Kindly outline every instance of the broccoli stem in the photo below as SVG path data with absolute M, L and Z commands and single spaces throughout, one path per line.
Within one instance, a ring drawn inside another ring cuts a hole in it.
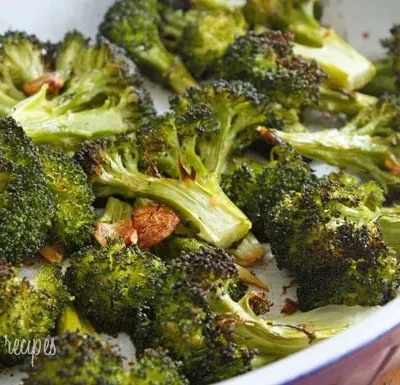
M 393 64 L 386 60 L 382 60 L 375 63 L 376 70 L 377 74 L 372 80 L 372 81 L 365 86 L 362 91 L 368 94 L 379 96 L 385 93 L 398 93 L 397 85 L 396 84 L 397 78 L 394 73 L 393 68 Z
M 152 47 L 149 51 L 145 51 L 140 55 L 140 59 L 143 65 L 142 69 L 144 73 L 146 73 L 151 77 L 157 76 L 155 74 L 161 74 L 161 80 L 164 84 L 169 85 L 172 89 L 178 93 L 183 93 L 188 87 L 196 85 L 197 83 L 179 58 L 169 53 L 166 49 L 162 48 L 161 41 L 159 46 Z M 154 71 L 149 72 L 146 68 L 152 68 Z
M 380 209 L 380 215 L 378 219 L 378 222 L 383 234 L 384 241 L 394 250 L 395 250 L 397 255 L 400 255 L 400 206 L 395 206 L 393 207 L 385 207 Z
M 123 120 L 117 106 L 110 109 L 109 101 L 106 101 L 103 106 L 91 110 L 61 115 L 57 116 L 51 102 L 47 100 L 46 95 L 47 86 L 43 86 L 41 91 L 29 98 L 19 103 L 12 114 L 13 118 L 23 126 L 25 132 L 31 138 L 35 144 L 50 144 L 67 150 L 71 150 L 85 140 L 90 140 L 109 135 L 113 135 L 127 131 L 127 125 Z
M 248 293 L 238 304 L 226 293 L 209 299 L 210 309 L 218 314 L 225 314 L 237 321 L 233 336 L 237 343 L 246 345 L 249 349 L 257 349 L 264 360 L 269 359 L 273 361 L 299 351 L 336 334 L 340 331 L 377 310 L 377 307 L 364 307 L 356 306 L 350 307 L 333 305 L 320 308 L 304 313 L 299 313 L 280 319 L 267 319 L 261 318 L 254 313 L 247 301 L 251 293 Z
M 346 132 L 346 130 L 329 129 L 323 131 L 308 133 L 290 133 L 272 130 L 265 130 L 272 133 L 277 137 L 286 141 L 302 155 L 311 158 L 323 161 L 331 165 L 343 168 L 348 167 L 357 169 L 370 174 L 373 178 L 381 184 L 383 188 L 389 188 L 399 189 L 400 180 L 395 173 L 391 173 L 390 164 L 398 165 L 396 160 L 387 145 L 375 141 L 373 137 L 350 132 Z M 261 135 L 267 137 L 267 132 L 261 133 Z
M 104 190 L 100 186 L 96 191 L 98 196 L 110 196 L 109 185 L 115 186 L 115 191 L 110 192 L 120 193 L 127 198 L 141 197 L 148 198 L 166 205 L 177 211 L 180 215 L 182 220 L 186 221 L 190 226 L 198 230 L 198 237 L 218 247 L 227 247 L 244 237 L 250 231 L 251 223 L 247 218 L 230 200 L 223 192 L 218 183 L 214 179 L 198 182 L 189 178 L 182 180 L 135 175 L 122 172 L 117 178 L 114 173 Z
M 351 116 L 358 114 L 362 109 L 375 105 L 378 101 L 376 97 L 368 95 L 358 92 L 350 92 L 342 90 L 333 90 L 323 86 L 320 88 L 321 102 L 318 108 L 323 111 L 327 111 L 333 113 L 344 113 Z
M 342 39 L 331 29 L 323 28 L 321 32 L 324 37 L 324 44 L 320 47 L 313 47 L 295 43 L 294 48 L 294 53 L 310 59 L 315 59 L 320 65 L 329 75 L 328 81 L 335 87 L 348 90 L 354 90 L 359 89 L 371 81 L 375 74 L 375 68 L 373 64 L 361 55 Z

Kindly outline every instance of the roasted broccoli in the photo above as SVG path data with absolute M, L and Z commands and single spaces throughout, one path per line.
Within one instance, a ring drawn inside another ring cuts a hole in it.
M 42 354 L 29 371 L 29 377 L 23 381 L 23 385 L 58 385 L 64 384 L 79 385 L 84 383 L 88 385 L 128 385 L 132 384 L 143 385 L 187 385 L 187 381 L 179 372 L 180 364 L 172 361 L 162 349 L 152 350 L 147 350 L 141 360 L 129 371 L 124 371 L 123 360 L 116 348 L 105 341 L 95 337 L 74 332 L 66 332 L 55 340 L 54 348 L 55 352 L 51 354 Z
M 126 376 L 122 364 L 122 358 L 115 353 L 115 348 L 105 342 L 94 337 L 77 333 L 67 332 L 55 339 L 54 344 L 54 351 L 50 354 L 46 352 L 37 358 L 34 366 L 30 369 L 28 378 L 23 380 L 24 385 L 59 385 L 67 383 L 71 385 L 78 385 L 84 383 L 88 385 L 96 385 L 100 384 L 108 385 L 123 384 Z
M 322 160 L 329 164 L 343 168 L 347 167 L 366 172 L 380 184 L 387 191 L 398 191 L 400 187 L 400 154 L 398 150 L 398 133 L 400 110 L 400 99 L 396 96 L 384 96 L 375 106 L 363 109 L 356 117 L 339 130 L 335 129 L 328 129 L 320 131 L 304 133 L 286 132 L 259 128 L 259 132 L 267 141 L 280 139 L 287 142 L 301 154 L 307 157 Z
M 246 33 L 247 27 L 246 22 L 241 12 L 230 12 L 221 10 L 210 12 L 198 12 L 196 16 L 185 27 L 178 45 L 178 51 L 183 61 L 191 72 L 196 78 L 203 78 L 223 55 L 230 44 L 234 42 L 235 38 Z
M 256 27 L 257 25 L 275 27 L 287 32 L 293 33 L 295 41 L 294 52 L 307 58 L 316 60 L 329 76 L 329 83 L 340 89 L 353 90 L 361 88 L 371 80 L 375 74 L 375 66 L 339 37 L 333 29 L 322 27 L 316 17 L 315 8 L 320 2 L 316 0 L 267 0 L 263 1 L 257 0 L 248 0 L 245 9 L 245 13 L 249 23 Z
M 218 246 L 227 247 L 245 236 L 252 225 L 242 212 L 223 193 L 219 184 L 220 174 L 226 166 L 232 153 L 249 144 L 254 136 L 254 127 L 265 120 L 265 110 L 264 99 L 249 85 L 242 83 L 217 82 L 192 88 L 181 97 L 177 97 L 171 102 L 174 112 L 161 117 L 139 131 L 137 136 L 124 136 L 118 139 L 89 144 L 77 154 L 77 158 L 86 170 L 98 196 L 121 195 L 127 197 L 145 197 L 166 205 L 175 210 L 182 220 L 198 231 L 198 237 Z
M 25 89 L 27 84 L 41 77 L 45 71 L 45 54 L 43 45 L 35 36 L 31 36 L 21 32 L 9 32 L 0 37 L 0 58 L 1 63 L 0 70 L 0 111 L 1 115 L 7 115 L 11 110 L 13 106 L 26 97 Z
M 110 41 L 123 48 L 129 57 L 133 59 L 142 71 L 153 80 L 159 81 L 177 92 L 183 92 L 189 87 L 195 84 L 195 80 L 186 68 L 179 57 L 174 55 L 167 51 L 161 40 L 158 26 L 160 17 L 158 13 L 156 0 L 144 1 L 120 0 L 115 3 L 108 11 L 103 22 L 100 27 L 100 32 Z
M 86 174 L 77 163 L 62 152 L 54 149 L 49 146 L 44 146 L 39 148 L 39 156 L 42 165 L 45 178 L 55 199 L 56 205 L 55 214 L 52 221 L 51 237 L 51 241 L 61 245 L 69 250 L 76 250 L 90 243 L 93 237 L 93 233 L 96 217 L 93 206 L 94 196 L 91 188 L 88 183 Z
M 41 247 L 48 236 L 55 207 L 54 199 L 44 177 L 36 148 L 22 130 L 12 118 L 2 118 L 0 122 L 0 205 L 0 260 L 7 260 L 11 262 L 21 262 L 24 258 L 29 257 Z
M 292 38 L 291 34 L 270 30 L 259 33 L 251 32 L 236 39 L 234 43 L 230 45 L 226 53 L 221 59 L 218 66 L 217 75 L 222 78 L 230 80 L 240 80 L 250 82 L 261 92 L 271 97 L 275 101 L 287 108 L 294 108 L 298 109 L 319 103 L 319 86 L 325 78 L 325 73 L 314 60 L 308 60 L 294 54 L 292 44 Z
M 111 49 L 109 44 L 100 40 L 96 45 L 90 45 L 87 39 L 77 32 L 67 34 L 62 42 L 56 47 L 48 47 L 34 39 L 35 45 L 32 45 L 32 38 L 19 33 L 8 33 L 0 38 L 3 49 L 0 53 L 0 57 L 6 63 L 10 61 L 19 63 L 21 67 L 29 66 L 31 62 L 25 63 L 30 50 L 35 49 L 35 60 L 43 72 L 34 74 L 38 76 L 29 83 L 24 83 L 20 92 L 26 91 L 15 103 L 3 103 L 0 109 L 4 114 L 11 115 L 22 125 L 25 131 L 36 144 L 48 144 L 70 150 L 86 140 L 133 130 L 149 117 L 154 115 L 154 108 L 147 92 L 143 87 L 140 78 L 135 74 L 131 64 L 122 55 Z M 54 53 L 51 58 L 45 55 L 46 49 Z M 16 80 L 16 88 L 21 80 Z
M 270 222 L 272 213 L 274 208 L 280 201 L 285 194 L 290 194 L 300 190 L 305 186 L 315 184 L 316 178 L 311 169 L 293 149 L 286 145 L 281 145 L 273 147 L 269 161 L 263 164 L 250 159 L 242 158 L 233 159 L 232 165 L 223 176 L 221 185 L 225 192 L 232 200 L 249 218 L 254 226 L 252 230 L 261 241 L 269 241 Z
M 78 310 L 85 317 L 99 330 L 113 334 L 122 331 L 128 331 L 135 327 L 135 317 L 142 316 L 142 312 L 152 301 L 156 293 L 156 283 L 164 270 L 163 264 L 158 258 L 147 252 L 143 252 L 135 246 L 126 247 L 124 241 L 112 241 L 105 247 L 88 247 L 71 256 L 71 263 L 66 272 L 65 282 L 75 298 L 75 304 Z
M 375 63 L 377 73 L 375 77 L 364 89 L 365 92 L 374 95 L 381 95 L 387 92 L 399 94 L 400 92 L 400 23 L 399 25 L 395 25 L 391 28 L 390 32 L 392 36 L 389 38 L 382 40 L 382 44 L 387 52 L 385 58 Z
M 356 193 L 336 180 L 326 178 L 293 194 L 285 195 L 270 216 L 269 229 L 271 248 L 279 268 L 286 268 L 294 275 L 299 285 L 299 308 L 305 310 L 330 304 L 360 305 L 365 306 L 382 305 L 396 296 L 396 288 L 399 282 L 399 264 L 394 253 L 385 242 L 379 225 L 377 212 L 371 210 L 361 202 Z
M 307 323 L 297 323 L 295 318 L 288 317 L 278 321 L 258 317 L 252 309 L 252 298 L 257 294 L 249 293 L 238 302 L 231 299 L 237 289 L 238 275 L 233 258 L 222 249 L 211 247 L 189 239 L 170 238 L 168 242 L 173 242 L 163 250 L 168 261 L 167 271 L 155 305 L 155 343 L 168 348 L 173 356 L 183 361 L 186 375 L 193 384 L 204 384 L 225 379 L 244 372 L 255 366 L 261 365 L 278 359 L 330 336 L 347 327 L 354 322 L 354 313 L 348 312 L 346 308 L 318 311 L 319 317 L 314 313 L 304 314 L 302 319 L 312 320 L 309 329 Z
M 230 45 L 225 54 L 220 60 L 216 70 L 216 75 L 225 79 L 232 80 L 238 79 L 252 83 L 260 92 L 269 96 L 272 100 L 281 104 L 287 109 L 301 110 L 308 107 L 335 113 L 345 113 L 351 115 L 358 113 L 361 109 L 377 103 L 376 98 L 361 93 L 331 89 L 321 83 L 326 79 L 326 75 L 316 61 L 303 58 L 293 52 L 292 34 L 268 29 L 259 33 L 251 32 L 244 36 L 238 37 L 234 43 Z
M 0 349 L 0 361 L 4 364 L 15 363 L 28 357 L 27 352 L 33 349 L 39 349 L 39 345 L 54 332 L 57 319 L 70 299 L 61 279 L 61 270 L 53 265 L 42 266 L 31 281 L 17 276 L 15 271 L 11 269 L 0 270 L 0 334 L 1 338 Z M 20 348 L 24 351 L 24 355 L 18 355 Z M 22 348 L 22 341 L 29 345 Z M 16 355 L 11 354 L 14 350 Z

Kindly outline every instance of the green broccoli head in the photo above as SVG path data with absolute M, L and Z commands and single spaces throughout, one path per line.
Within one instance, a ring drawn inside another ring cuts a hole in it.
M 35 361 L 35 365 L 30 369 L 28 378 L 23 380 L 24 385 L 54 385 L 63 384 L 67 381 L 70 385 L 78 385 L 84 383 L 90 385 L 96 385 L 100 383 L 106 385 L 123 384 L 125 380 L 126 375 L 123 369 L 121 357 L 115 353 L 115 349 L 109 344 L 94 337 L 71 332 L 67 332 L 56 338 L 55 341 L 53 354 L 43 354 Z
M 178 128 L 183 141 L 196 141 L 195 146 L 207 170 L 214 173 L 219 177 L 227 165 L 232 154 L 239 152 L 249 146 L 255 138 L 254 128 L 266 122 L 269 110 L 269 100 L 259 93 L 251 84 L 239 81 L 230 82 L 223 80 L 205 83 L 200 86 L 190 88 L 184 95 L 171 98 L 171 107 L 178 119 Z
M 54 57 L 47 67 L 48 72 L 31 83 L 32 91 L 31 96 L 21 101 L 8 111 L 24 128 L 26 132 L 36 144 L 47 144 L 67 150 L 73 150 L 84 141 L 101 137 L 134 130 L 146 120 L 155 114 L 154 108 L 148 92 L 144 89 L 142 82 L 128 60 L 102 39 L 92 46 L 87 39 L 78 32 L 71 32 L 66 35 L 64 39 L 54 50 Z M 54 80 L 51 76 L 59 76 L 61 84 L 55 95 L 50 95 Z
M 375 258 L 372 262 L 366 259 L 352 260 L 346 266 L 342 267 L 323 268 L 319 270 L 311 271 L 301 275 L 296 279 L 299 286 L 297 292 L 299 307 L 301 311 L 306 311 L 330 304 L 335 304 L 351 306 L 359 305 L 366 306 L 384 305 L 396 297 L 399 280 L 399 264 L 397 258 L 391 253 Z
M 11 270 L 2 273 L 0 284 L 0 335 L 2 336 L 0 347 L 0 362 L 7 364 L 14 363 L 27 358 L 27 356 L 15 356 L 10 354 L 14 346 L 24 340 L 31 343 L 31 349 L 35 343 L 37 348 L 39 343 L 43 343 L 44 339 L 53 333 L 55 328 L 57 319 L 61 314 L 70 297 L 63 284 L 61 277 L 61 270 L 57 267 L 53 265 L 46 265 L 39 270 L 32 281 L 29 281 L 25 278 L 18 278 L 15 273 Z
M 187 379 L 180 373 L 182 369 L 182 365 L 179 361 L 175 361 L 170 358 L 165 350 L 159 349 L 148 349 L 145 351 L 138 364 L 133 367 L 128 376 L 128 380 L 125 385 L 128 385 L 133 383 L 139 385 L 187 385 L 188 383 Z
M 109 242 L 108 247 L 88 247 L 73 255 L 71 259 L 71 264 L 66 273 L 66 283 L 75 297 L 77 309 L 98 329 L 112 334 L 122 330 L 130 330 L 135 324 L 135 316 L 144 308 L 153 301 L 156 294 L 156 284 L 164 270 L 163 264 L 158 258 L 147 252 L 143 252 L 135 246 L 126 247 L 123 241 Z
M 287 145 L 282 145 L 276 146 L 272 149 L 270 161 L 263 164 L 247 159 L 240 158 L 233 161 L 233 167 L 224 174 L 222 180 L 222 188 L 232 200 L 250 219 L 253 225 L 253 231 L 260 240 L 264 241 L 268 241 L 270 237 L 270 222 L 275 206 L 278 204 L 285 194 L 291 194 L 301 190 L 306 186 L 315 184 L 316 178 L 309 166 L 303 160 L 300 155 Z
M 44 177 L 36 149 L 22 129 L 12 118 L 5 118 L 0 120 L 0 146 L 1 150 L 0 159 L 0 215 L 2 219 L 0 225 L 0 260 L 6 260 L 12 262 L 21 262 L 24 258 L 29 257 L 42 246 L 48 235 L 50 228 L 55 206 L 54 199 Z
M 251 32 L 244 36 L 238 37 L 234 43 L 229 47 L 219 63 L 217 73 L 220 77 L 231 80 L 240 79 L 252 83 L 257 89 L 285 107 L 298 109 L 318 104 L 320 99 L 319 86 L 326 76 L 315 60 L 305 59 L 293 53 L 292 35 L 278 31 L 267 30 L 261 33 Z
M 96 221 L 96 217 L 93 206 L 94 196 L 91 188 L 88 183 L 86 175 L 82 169 L 77 163 L 62 152 L 54 149 L 48 146 L 39 147 L 39 157 L 41 161 L 45 178 L 54 196 L 56 204 L 56 211 L 52 223 L 51 237 L 53 241 L 60 244 L 70 250 L 76 250 L 90 243 L 93 237 L 93 231 Z
M 126 0 L 122 0 L 115 3 L 108 11 L 103 22 L 100 27 L 100 32 L 109 40 L 124 49 L 129 57 L 135 61 L 144 74 L 148 75 L 152 79 L 160 82 L 178 92 L 184 92 L 186 88 L 195 84 L 195 82 L 189 72 L 178 57 L 168 52 L 161 40 L 158 28 L 159 20 L 159 15 L 157 9 L 157 1 L 149 1 L 145 4 L 142 2 Z
M 164 250 L 170 262 L 155 305 L 155 343 L 167 347 L 173 356 L 183 361 L 185 374 L 193 384 L 209 383 L 233 377 L 250 369 L 250 362 L 254 352 L 243 346 L 239 346 L 230 338 L 228 329 L 219 319 L 217 314 L 211 311 L 208 302 L 231 288 L 237 281 L 237 272 L 234 262 L 234 258 L 221 249 L 213 248 L 193 240 L 182 238 L 177 238 Z M 175 249 L 175 258 L 171 259 Z
M 233 43 L 236 37 L 246 34 L 247 28 L 247 24 L 241 12 L 232 12 L 221 10 L 210 12 L 198 12 L 187 24 L 183 30 L 177 49 L 183 61 L 191 72 L 197 78 L 202 78 L 209 72 L 219 59 L 223 56 L 229 45 Z
M 182 96 L 174 98 L 172 102 L 173 112 L 160 117 L 143 126 L 137 134 L 87 145 L 76 156 L 87 172 L 98 196 L 122 195 L 127 198 L 138 197 L 148 198 L 166 205 L 176 210 L 182 221 L 197 232 L 198 237 L 216 246 L 227 247 L 245 236 L 252 225 L 245 216 L 228 198 L 223 192 L 219 184 L 220 175 L 233 152 L 241 150 L 254 138 L 254 127 L 265 120 L 265 100 L 249 85 L 239 82 L 230 83 L 221 81 L 192 88 Z
M 270 224 L 270 236 L 271 247 L 280 268 L 285 268 L 299 275 L 317 269 L 332 267 L 347 267 L 352 261 L 365 260 L 371 263 L 380 258 L 388 255 L 388 247 L 383 241 L 381 232 L 376 222 L 376 214 L 361 203 L 356 195 L 339 182 L 323 179 L 316 183 L 290 195 L 285 195 L 275 209 Z

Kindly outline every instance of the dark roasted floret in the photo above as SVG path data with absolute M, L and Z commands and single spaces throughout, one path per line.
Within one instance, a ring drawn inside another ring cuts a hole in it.
M 171 355 L 183 361 L 185 372 L 192 384 L 205 384 L 225 379 L 244 372 L 255 366 L 270 362 L 307 347 L 310 343 L 324 339 L 353 323 L 355 314 L 363 315 L 359 308 L 351 315 L 343 308 L 327 308 L 321 318 L 314 312 L 302 315 L 298 321 L 295 316 L 279 320 L 268 320 L 257 316 L 252 307 L 252 299 L 256 296 L 258 300 L 265 298 L 257 293 L 249 293 L 236 303 L 230 295 L 237 285 L 238 274 L 234 262 L 234 258 L 221 249 L 212 247 L 187 238 L 170 238 L 161 253 L 169 260 L 166 273 L 155 306 L 155 314 L 154 343 L 170 348 Z M 323 325 L 329 318 L 329 328 Z M 311 323 L 300 322 L 306 320 Z
M 288 146 L 284 145 L 280 145 L 273 148 L 270 161 L 263 164 L 244 158 L 239 158 L 233 161 L 232 167 L 223 175 L 222 182 L 222 188 L 232 200 L 249 218 L 253 225 L 253 231 L 260 240 L 268 242 L 269 236 L 271 216 L 275 207 L 280 201 L 284 195 L 299 191 L 306 185 L 311 185 L 317 180 L 309 167 L 295 151 Z
M 319 64 L 329 75 L 329 82 L 337 88 L 349 90 L 359 89 L 370 81 L 376 72 L 374 66 L 341 38 L 336 33 L 332 28 L 323 27 L 316 18 L 315 7 L 320 4 L 320 0 L 248 0 L 245 11 L 246 16 L 250 24 L 267 26 L 293 33 L 296 42 L 294 52 L 307 58 L 316 60 Z
M 7 260 L 11 262 L 19 262 L 30 256 L 42 246 L 47 237 L 54 211 L 54 198 L 46 183 L 36 149 L 29 139 L 12 118 L 5 118 L 0 120 L 0 234 L 0 260 Z
M 30 349 L 38 349 L 38 344 L 53 333 L 55 328 L 57 319 L 61 314 L 70 297 L 63 284 L 61 277 L 61 270 L 57 267 L 48 265 L 41 268 L 32 281 L 29 281 L 25 278 L 18 278 L 14 272 L 10 270 L 5 274 L 0 272 L 0 362 L 7 364 L 24 360 L 29 355 L 11 355 L 10 352 L 23 341 L 30 344 Z

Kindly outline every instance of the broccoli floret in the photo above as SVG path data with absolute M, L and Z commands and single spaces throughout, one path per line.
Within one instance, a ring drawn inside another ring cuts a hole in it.
M 134 60 L 142 71 L 153 80 L 159 81 L 177 92 L 183 92 L 189 87 L 196 83 L 189 72 L 181 61 L 179 57 L 174 55 L 167 51 L 161 40 L 158 26 L 160 19 L 157 9 L 157 0 L 144 1 L 119 0 L 108 11 L 103 22 L 100 26 L 100 31 L 105 37 L 125 50 L 128 56 Z
M 53 354 L 43 354 L 37 358 L 34 365 L 30 370 L 28 379 L 24 379 L 24 385 L 59 385 L 67 383 L 71 385 L 78 385 L 84 383 L 88 385 L 96 385 L 100 384 L 108 385 L 123 384 L 126 375 L 123 369 L 121 357 L 115 353 L 115 348 L 103 341 L 91 336 L 68 332 L 55 339 Z
M 315 59 L 329 75 L 329 82 L 340 89 L 353 90 L 361 88 L 371 80 L 375 74 L 375 66 L 353 48 L 339 37 L 333 29 L 322 27 L 315 15 L 315 6 L 319 4 L 319 0 L 268 0 L 264 1 L 254 0 L 248 0 L 245 12 L 250 24 L 265 25 L 278 28 L 284 31 L 293 33 L 296 43 L 294 47 L 294 52 L 307 58 Z
M 373 95 L 381 95 L 385 93 L 393 93 L 400 94 L 400 23 L 399 25 L 395 25 L 390 29 L 391 37 L 382 40 L 382 44 L 387 52 L 385 58 L 375 63 L 377 73 L 375 77 L 364 89 L 364 91 Z
M 26 34 L 22 32 L 8 32 L 0 37 L 0 113 L 5 116 L 13 106 L 26 97 L 24 86 L 28 83 L 37 79 L 44 74 L 46 67 L 46 63 L 45 59 L 46 51 L 45 46 L 34 36 Z
M 275 101 L 288 108 L 294 108 L 298 109 L 314 105 L 319 103 L 319 86 L 325 78 L 325 74 L 314 60 L 308 60 L 293 54 L 292 35 L 278 31 L 267 30 L 261 33 L 251 32 L 244 36 L 238 37 L 234 43 L 230 45 L 226 53 L 220 61 L 217 72 L 218 76 L 230 80 L 235 80 L 239 79 L 250 82 L 261 92 L 269 96 Z
M 99 330 L 113 334 L 123 330 L 127 331 L 135 327 L 135 315 L 141 315 L 142 310 L 150 304 L 156 294 L 156 288 L 155 284 L 164 270 L 163 264 L 158 258 L 147 252 L 143 252 L 135 246 L 126 247 L 124 241 L 114 241 L 108 243 L 107 247 L 88 247 L 71 256 L 71 265 L 67 268 L 65 281 L 75 298 L 75 304 L 78 310 L 85 317 Z
M 339 130 L 335 129 L 328 129 L 310 133 L 299 133 L 260 129 L 259 131 L 266 140 L 275 142 L 279 139 L 287 142 L 301 154 L 307 157 L 324 161 L 329 164 L 343 168 L 347 167 L 366 172 L 380 184 L 387 191 L 398 191 L 400 180 L 400 154 L 397 147 L 397 130 L 399 126 L 400 100 L 397 96 L 385 96 L 375 106 L 363 109 L 353 120 Z
M 21 262 L 24 258 L 29 257 L 41 247 L 48 236 L 55 207 L 54 199 L 43 175 L 42 169 L 36 149 L 24 132 L 12 118 L 0 119 L 0 218 L 0 260 L 7 260 L 11 262 Z
M 322 179 L 312 186 L 308 186 L 291 195 L 285 195 L 275 208 L 269 224 L 270 244 L 279 268 L 286 268 L 293 274 L 300 286 L 299 293 L 300 308 L 304 310 L 329 304 L 361 305 L 363 306 L 382 305 L 394 297 L 399 279 L 399 265 L 392 251 L 385 242 L 379 225 L 377 212 L 371 210 L 361 202 L 356 194 L 338 181 L 330 179 Z
M 137 365 L 133 367 L 129 374 L 127 382 L 123 384 L 129 385 L 133 383 L 136 385 L 188 385 L 188 381 L 181 373 L 181 363 L 177 361 L 173 361 L 167 354 L 167 352 L 161 349 L 147 349 Z
M 52 222 L 51 237 L 53 241 L 65 247 L 69 250 L 75 250 L 83 247 L 91 242 L 93 235 L 93 231 L 96 220 L 96 216 L 92 205 L 94 201 L 94 195 L 88 183 L 86 175 L 82 169 L 77 163 L 62 152 L 54 149 L 48 146 L 39 147 L 39 156 L 42 165 L 45 178 L 55 199 L 56 205 L 56 210 Z
M 58 385 L 67 383 L 73 385 L 85 384 L 90 385 L 128 385 L 132 384 L 143 385 L 188 385 L 187 381 L 179 372 L 181 363 L 172 361 L 162 349 L 152 350 L 147 350 L 141 360 L 129 371 L 124 370 L 122 357 L 115 347 L 98 337 L 74 332 L 65 332 L 55 340 L 53 353 L 48 355 L 42 354 L 29 371 L 29 377 L 23 381 L 23 385 Z
M 7 364 L 18 362 L 28 357 L 24 355 L 20 356 L 10 354 L 14 346 L 18 346 L 22 341 L 30 342 L 32 348 L 36 340 L 36 345 L 41 341 L 53 333 L 55 328 L 57 319 L 61 314 L 65 305 L 67 304 L 70 298 L 62 282 L 60 269 L 53 265 L 46 265 L 37 273 L 32 281 L 29 281 L 25 278 L 18 278 L 13 270 L 9 270 L 1 275 L 0 284 L 0 362 Z
M 86 140 L 133 130 L 149 117 L 155 114 L 153 105 L 149 96 L 128 60 L 111 48 L 109 44 L 100 40 L 94 45 L 90 45 L 87 39 L 78 32 L 73 32 L 66 35 L 64 39 L 57 47 L 53 47 L 54 57 L 46 61 L 46 72 L 30 83 L 25 83 L 25 90 L 29 84 L 29 98 L 25 96 L 11 105 L 0 101 L 2 113 L 12 115 L 23 127 L 36 144 L 49 144 L 69 151 Z M 15 47 L 25 53 L 25 46 L 17 39 L 14 43 Z
M 261 241 L 268 241 L 271 216 L 274 208 L 280 201 L 285 194 L 290 194 L 299 191 L 305 186 L 314 184 L 316 178 L 309 167 L 295 151 L 286 145 L 281 145 L 273 148 L 269 162 L 262 164 L 246 158 L 239 158 L 233 161 L 233 168 L 224 174 L 222 180 L 222 188 L 232 200 L 249 218 L 254 226 L 252 230 Z
M 378 101 L 375 97 L 355 92 L 331 89 L 321 83 L 326 79 L 326 74 L 314 59 L 309 60 L 293 53 L 292 34 L 268 29 L 259 33 L 251 32 L 236 39 L 219 62 L 216 72 L 218 76 L 228 80 L 237 79 L 248 81 L 254 85 L 260 92 L 265 94 L 288 109 L 300 110 L 304 108 L 309 107 L 335 113 L 345 113 L 353 116 L 363 108 L 373 105 Z
M 165 249 L 169 261 L 166 274 L 160 290 L 155 308 L 155 328 L 156 342 L 170 349 L 171 355 L 183 361 L 185 372 L 192 384 L 204 384 L 229 378 L 257 366 L 276 360 L 328 337 L 344 329 L 354 322 L 354 314 L 346 313 L 347 308 L 325 309 L 326 313 L 314 313 L 304 314 L 302 320 L 311 320 L 310 324 L 298 322 L 290 317 L 278 321 L 260 318 L 254 313 L 251 303 L 255 293 L 249 293 L 237 303 L 230 297 L 237 285 L 238 273 L 235 266 L 233 257 L 228 255 L 224 250 L 208 246 L 189 239 L 173 238 L 166 241 L 174 243 Z M 177 254 L 173 257 L 174 250 L 180 250 Z
M 220 175 L 233 152 L 246 146 L 254 136 L 254 127 L 265 120 L 265 108 L 263 98 L 257 94 L 251 86 L 239 82 L 235 83 L 218 82 L 190 89 L 184 96 L 175 98 L 171 104 L 175 112 L 161 117 L 140 130 L 137 141 L 135 136 L 124 137 L 106 142 L 89 144 L 77 154 L 77 158 L 86 170 L 98 196 L 122 195 L 127 198 L 144 197 L 166 205 L 175 210 L 184 222 L 199 232 L 198 237 L 218 246 L 227 247 L 245 236 L 252 225 L 245 216 L 228 198 L 223 192 L 219 184 Z
M 193 75 L 197 78 L 203 78 L 223 55 L 230 44 L 234 42 L 235 38 L 245 34 L 247 30 L 247 24 L 241 12 L 230 12 L 221 10 L 210 12 L 199 12 L 185 27 L 178 45 L 178 52 L 186 65 Z

